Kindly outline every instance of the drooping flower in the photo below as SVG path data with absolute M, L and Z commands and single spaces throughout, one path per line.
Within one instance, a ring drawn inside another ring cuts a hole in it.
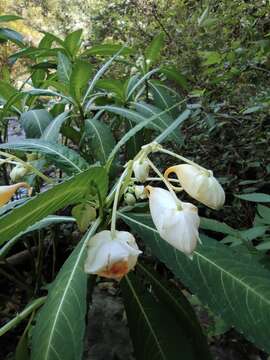
M 217 180 L 213 175 L 212 171 L 200 169 L 195 166 L 187 164 L 183 164 L 170 167 L 165 172 L 166 179 L 172 173 L 176 174 L 181 185 L 186 192 L 193 198 L 197 200 L 207 206 L 213 209 L 217 210 L 221 208 L 224 204 L 225 200 L 225 194 L 223 188 Z
M 156 187 L 147 186 L 147 190 L 149 191 L 149 205 L 152 219 L 159 233 L 161 238 L 177 249 L 190 256 L 194 250 L 199 240 L 199 236 L 198 229 L 200 220 L 198 214 L 197 207 L 190 203 L 182 202 L 178 204 L 170 192 L 164 189 Z
M 27 171 L 28 171 L 26 167 L 20 164 L 18 164 L 12 169 L 10 173 L 10 177 L 13 182 L 15 182 L 19 180 L 24 176 L 26 175 Z
M 84 266 L 85 273 L 96 274 L 103 277 L 119 280 L 136 266 L 138 256 L 141 252 L 137 245 L 134 237 L 131 233 L 124 231 L 116 231 L 115 237 L 113 239 L 111 231 L 105 230 L 93 236 L 89 241 L 87 257 Z
M 137 159 L 139 160 L 135 160 L 133 164 L 133 170 L 135 177 L 139 182 L 144 183 L 148 177 L 150 168 L 149 164 L 147 160 L 148 159 Z
M 21 187 L 25 187 L 29 189 L 29 185 L 28 184 L 24 182 L 21 182 L 16 184 L 5 186 L 0 186 L 0 206 L 4 205 L 6 203 L 10 200 L 17 190 L 17 189 Z

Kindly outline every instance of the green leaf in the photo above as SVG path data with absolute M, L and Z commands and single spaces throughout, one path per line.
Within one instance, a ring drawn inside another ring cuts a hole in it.
M 168 126 L 154 141 L 158 143 L 160 143 L 164 141 L 169 135 L 175 131 L 175 129 L 179 127 L 184 121 L 188 119 L 191 113 L 191 111 L 187 109 L 174 120 L 171 125 Z
M 86 120 L 85 125 L 85 136 L 91 141 L 87 142 L 87 143 L 90 148 L 91 152 L 96 160 L 100 161 L 101 164 L 105 164 L 111 152 L 115 145 L 115 140 L 113 136 L 112 132 L 109 126 L 102 122 L 93 118 Z
M 210 66 L 218 64 L 220 64 L 222 60 L 222 55 L 215 51 L 202 51 L 198 53 L 204 58 L 203 66 Z
M 76 220 L 78 227 L 81 232 L 85 232 L 88 228 L 92 221 L 93 222 L 96 218 L 96 214 L 97 216 L 96 210 L 94 207 L 87 203 L 83 203 L 75 206 L 72 210 L 72 214 Z
M 34 88 L 30 90 L 24 90 L 23 93 L 32 96 L 39 96 L 60 97 L 65 99 L 69 101 L 68 102 L 72 103 L 73 102 L 71 98 L 61 93 L 59 93 L 55 91 L 43 89 L 36 89 Z
M 21 109 L 21 102 L 17 100 L 19 99 L 17 97 L 19 93 L 18 90 L 9 83 L 5 81 L 0 80 L 0 98 L 4 99 L 7 103 L 9 99 L 16 97 L 16 102 L 13 104 L 19 109 Z
M 21 114 L 21 123 L 26 135 L 26 138 L 40 138 L 43 134 L 43 133 L 47 126 L 51 123 L 52 119 L 52 116 L 47 110 L 43 109 L 39 109 L 35 110 L 30 110 Z
M 94 234 L 100 222 L 96 221 L 88 232 L 83 238 L 73 251 L 62 267 L 55 280 L 50 287 L 48 297 L 44 305 L 37 316 L 37 322 L 34 328 L 33 335 L 31 360 L 58 360 L 62 359 L 69 360 L 78 360 L 82 359 L 84 344 L 84 340 L 87 292 L 87 275 L 83 270 L 83 265 L 85 260 L 87 243 Z
M 51 142 L 57 142 L 62 124 L 69 118 L 69 111 L 66 111 L 61 113 L 54 119 L 53 119 L 43 132 L 42 139 L 43 140 Z
M 104 89 L 116 95 L 117 98 L 122 102 L 126 101 L 125 100 L 125 89 L 124 82 L 120 80 L 114 79 L 110 79 L 108 80 L 99 80 L 96 84 L 97 87 L 103 89 Z
M 53 143 L 39 139 L 29 139 L 27 140 L 23 140 L 12 143 L 0 144 L 0 148 L 8 150 L 27 151 L 40 153 L 45 156 L 46 159 L 64 171 L 68 174 L 72 174 L 83 170 L 89 167 L 89 164 L 75 151 L 63 145 L 59 144 Z
M 63 208 L 68 205 L 78 203 L 85 199 L 86 196 L 91 188 L 91 183 L 95 184 L 93 188 L 97 187 L 103 198 L 107 192 L 108 180 L 106 171 L 101 167 L 92 167 L 82 173 L 74 176 L 70 179 L 44 192 L 39 194 L 22 205 L 14 209 L 9 213 L 0 218 L 0 244 L 1 244 L 24 231 L 30 226 L 58 210 Z
M 77 60 L 73 68 L 70 79 L 70 93 L 73 97 L 75 99 L 79 102 L 86 88 L 92 73 L 92 67 L 90 63 L 81 60 Z
M 164 33 L 161 33 L 155 37 L 147 48 L 145 52 L 145 57 L 146 61 L 149 60 L 151 65 L 157 62 L 161 54 L 161 50 L 163 49 L 165 40 L 164 37 Z
M 154 101 L 154 105 L 158 107 L 159 108 L 164 110 L 169 108 L 175 104 L 180 102 L 181 99 L 178 93 L 175 92 L 175 91 L 168 87 L 164 84 L 160 82 L 152 80 L 150 80 L 149 83 L 149 88 Z M 179 109 L 175 108 L 170 111 L 170 114 L 174 117 L 178 116 L 178 110 Z
M 81 38 L 83 30 L 81 29 L 79 29 L 67 35 L 67 36 L 64 41 L 64 46 L 67 51 L 74 57 L 77 53 L 80 47 L 81 43 Z
M 180 73 L 176 67 L 172 66 L 165 66 L 167 67 L 162 67 L 160 70 L 161 73 L 165 75 L 168 79 L 176 82 L 179 86 L 185 90 L 188 90 L 189 88 L 186 78 Z
M 68 57 L 61 52 L 58 52 L 58 57 L 57 72 L 57 76 L 59 81 L 65 83 L 65 84 L 69 84 L 71 74 L 72 70 L 72 66 L 70 61 L 69 61 Z
M 124 51 L 125 47 L 124 45 L 120 50 L 105 63 L 98 71 L 90 83 L 88 88 L 85 94 L 83 101 L 84 104 L 91 93 L 95 86 L 98 81 L 109 68 L 115 59 Z
M 0 39 L 8 41 L 10 41 L 21 47 L 23 47 L 24 46 L 23 39 L 22 35 L 16 31 L 13 30 L 8 28 L 0 28 Z
M 89 56 L 93 55 L 106 56 L 111 56 L 115 54 L 116 52 L 120 51 L 123 47 L 123 45 L 119 44 L 100 44 L 92 46 L 89 50 L 88 48 L 85 52 L 83 52 L 82 56 Z M 135 52 L 134 49 L 126 47 L 125 47 L 121 53 L 121 55 L 127 55 L 132 54 Z
M 46 75 L 46 71 L 43 69 L 37 69 L 32 73 L 31 78 L 32 82 L 35 88 L 36 87 L 42 87 L 43 82 L 45 81 Z
M 137 102 L 135 105 L 136 111 L 141 114 L 144 118 L 150 118 L 156 115 L 156 119 L 150 123 L 150 125 L 153 129 L 159 131 L 157 132 L 162 132 L 168 128 L 174 121 L 174 120 L 169 113 L 164 113 L 162 109 L 160 109 L 154 106 L 141 101 L 142 102 Z M 182 144 L 183 143 L 183 139 L 180 133 L 179 129 L 175 129 L 171 134 L 170 138 L 178 143 Z
M 15 15 L 1 15 L 0 18 L 0 22 L 8 22 L 16 20 L 18 20 L 22 19 L 22 17 Z
M 235 193 L 235 197 L 239 198 L 243 200 L 254 202 L 261 202 L 265 203 L 270 202 L 270 195 L 263 193 L 250 193 L 248 194 L 244 194 L 236 195 Z
M 146 73 L 144 76 L 140 78 L 135 76 L 130 79 L 131 80 L 127 87 L 126 92 L 127 92 L 126 99 L 127 100 L 129 100 L 134 92 L 141 87 L 145 86 L 146 80 L 148 80 L 153 74 L 158 72 L 160 68 L 156 68 Z
M 73 222 L 76 220 L 72 217 L 64 216 L 52 215 L 50 215 L 39 221 L 25 230 L 18 234 L 7 242 L 4 246 L 1 247 L 0 252 L 0 257 L 6 257 L 9 252 L 11 249 L 23 235 L 27 234 L 31 232 L 45 228 L 50 225 L 53 224 L 68 222 Z
M 179 360 L 179 351 L 185 360 L 197 359 L 194 349 L 188 341 L 185 330 L 182 328 L 174 314 L 169 308 L 159 301 L 148 291 L 142 285 L 141 281 L 132 274 L 128 274 L 121 282 L 121 288 L 124 298 L 125 307 L 127 314 L 128 322 L 135 351 L 136 359 L 149 359 L 172 360 Z
M 178 319 L 179 328 L 183 328 L 187 336 L 187 341 L 191 343 L 195 353 L 197 354 L 197 358 L 204 359 L 212 359 L 209 350 L 206 338 L 203 333 L 199 322 L 193 308 L 182 292 L 179 287 L 173 286 L 170 282 L 165 280 L 155 271 L 147 265 L 141 263 L 137 263 L 136 269 L 138 273 L 142 275 L 151 286 L 152 293 L 164 304 L 164 306 L 170 309 Z
M 125 214 L 119 213 L 120 218 L 124 220 L 133 230 L 141 236 L 147 246 L 149 246 L 155 256 L 165 263 L 170 270 L 204 303 L 217 315 L 221 315 L 227 323 L 236 328 L 259 347 L 268 352 L 270 351 L 270 345 L 269 341 L 270 331 L 269 325 L 270 303 L 269 271 L 265 270 L 257 261 L 243 253 L 239 257 L 239 253 L 230 248 L 211 240 L 205 239 L 203 245 L 199 245 L 195 251 L 192 260 L 187 257 L 160 238 L 149 217 L 145 214 Z
M 237 234 L 237 230 L 234 229 L 225 223 L 217 221 L 217 220 L 201 217 L 200 218 L 200 228 L 205 230 L 209 230 L 220 233 L 231 235 L 235 235 Z
M 104 106 L 106 107 L 100 107 L 103 109 L 108 110 L 131 119 L 132 120 L 137 118 L 139 123 L 127 132 L 118 142 L 112 151 L 109 157 L 108 162 L 111 162 L 114 158 L 114 157 L 122 146 L 128 142 L 131 138 L 145 127 L 149 125 L 156 117 L 156 115 L 147 119 L 145 119 L 141 116 L 135 112 L 127 109 L 109 106 Z M 169 112 L 173 107 L 179 105 L 177 104 L 172 107 L 164 111 L 163 113 Z

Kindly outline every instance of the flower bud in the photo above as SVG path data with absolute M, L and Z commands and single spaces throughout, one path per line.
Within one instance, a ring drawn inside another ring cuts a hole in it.
M 141 252 L 138 248 L 135 239 L 131 233 L 124 231 L 117 231 L 115 236 L 113 239 L 111 231 L 105 230 L 96 234 L 89 240 L 87 258 L 84 265 L 85 272 L 91 274 L 96 274 L 103 277 L 119 280 L 136 266 L 138 256 Z
M 161 238 L 177 249 L 189 256 L 191 255 L 195 248 L 199 239 L 199 235 L 198 231 L 200 219 L 199 218 L 197 208 L 191 203 L 180 202 L 181 210 L 170 192 L 164 189 L 156 187 L 146 186 L 149 193 L 149 202 L 151 217 L 159 233 Z
M 133 169 L 136 180 L 140 182 L 144 183 L 148 177 L 150 169 L 149 163 L 148 163 L 147 159 L 137 159 L 139 160 L 135 160 L 133 164 Z
M 142 185 L 135 185 L 134 188 L 134 192 L 137 199 L 144 199 L 148 196 L 146 196 L 145 187 Z
M 130 193 L 126 193 L 124 197 L 126 204 L 131 206 L 135 205 L 136 201 L 136 199 L 134 195 Z
M 223 188 L 217 180 L 213 175 L 212 171 L 204 170 L 192 165 L 186 164 L 181 165 L 173 166 L 167 169 L 165 173 L 165 177 L 168 178 L 169 174 L 174 173 L 176 174 L 179 180 L 181 185 L 186 192 L 192 197 L 207 206 L 213 209 L 217 210 L 221 208 L 224 204 L 225 200 L 225 194 Z
M 10 177 L 13 182 L 15 182 L 19 180 L 25 175 L 26 175 L 27 171 L 28 171 L 26 167 L 20 164 L 18 164 L 12 169 L 10 173 Z
M 18 188 L 23 187 L 30 188 L 28 184 L 23 182 L 12 185 L 6 186 L 0 186 L 0 206 L 4 205 L 6 203 L 10 200 L 17 190 Z

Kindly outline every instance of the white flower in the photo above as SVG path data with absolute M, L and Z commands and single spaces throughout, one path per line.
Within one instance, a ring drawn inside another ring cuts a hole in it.
M 124 197 L 125 201 L 127 205 L 134 206 L 136 202 L 136 199 L 134 195 L 130 193 L 126 193 Z
M 192 197 L 207 206 L 213 209 L 220 209 L 224 205 L 225 199 L 225 194 L 223 188 L 217 180 L 213 175 L 212 171 L 200 169 L 195 166 L 187 164 L 173 166 L 167 169 L 165 173 L 166 179 L 171 173 L 175 173 L 177 176 L 183 189 Z
M 10 177 L 13 182 L 15 182 L 19 180 L 24 176 L 26 175 L 27 171 L 28 171 L 26 167 L 20 164 L 18 164 L 12 169 L 10 173 Z
M 147 186 L 147 190 L 149 191 L 149 205 L 152 219 L 161 237 L 171 245 L 177 249 L 190 256 L 196 247 L 199 236 L 198 229 L 200 220 L 198 214 L 197 208 L 191 203 L 180 202 L 181 210 L 170 192 L 164 189 L 156 187 Z
M 5 186 L 0 186 L 0 206 L 4 205 L 6 203 L 10 200 L 17 190 L 18 188 L 23 187 L 30 188 L 28 184 L 24 182 L 21 182 L 16 184 Z
M 137 199 L 145 199 L 147 197 L 144 186 L 142 185 L 135 185 L 134 188 L 134 192 Z
M 131 233 L 124 231 L 116 231 L 116 235 L 113 239 L 111 231 L 105 230 L 98 233 L 91 238 L 89 242 L 87 258 L 84 267 L 85 272 L 91 274 L 96 274 L 103 277 L 119 280 L 126 274 L 136 266 L 138 256 L 141 252 L 138 248 L 135 239 Z
M 149 164 L 147 160 L 148 159 L 137 159 L 139 160 L 135 160 L 133 164 L 133 170 L 135 177 L 137 180 L 138 181 L 144 183 L 148 177 L 150 168 Z

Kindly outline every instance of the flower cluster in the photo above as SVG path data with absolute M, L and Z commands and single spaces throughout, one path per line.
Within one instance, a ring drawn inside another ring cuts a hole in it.
M 181 156 L 164 149 L 160 145 L 153 143 L 144 147 L 131 163 L 133 173 L 135 177 L 133 181 L 141 183 L 156 180 L 163 181 L 167 188 L 140 185 L 128 186 L 123 190 L 125 201 L 129 206 L 133 206 L 138 199 L 148 196 L 150 212 L 154 224 L 161 238 L 177 249 L 191 258 L 199 240 L 199 227 L 200 219 L 198 215 L 198 209 L 194 204 L 181 201 L 177 195 L 177 191 L 184 191 L 191 197 L 212 209 L 218 210 L 224 205 L 225 199 L 224 190 L 211 171 L 204 168 Z M 87 259 L 85 263 L 85 272 L 119 280 L 132 269 L 136 264 L 138 256 L 141 252 L 138 247 L 132 234 L 127 231 L 115 231 L 116 211 L 118 199 L 121 188 L 121 183 L 127 182 L 123 172 L 115 192 L 111 231 L 106 230 L 98 233 L 90 239 Z M 149 153 L 159 151 L 175 156 L 186 163 L 168 167 L 163 176 L 148 157 Z M 150 178 L 149 174 L 151 169 L 157 174 L 159 178 Z M 176 175 L 177 179 L 168 178 L 172 173 Z M 172 182 L 177 182 L 181 187 L 172 186 Z

